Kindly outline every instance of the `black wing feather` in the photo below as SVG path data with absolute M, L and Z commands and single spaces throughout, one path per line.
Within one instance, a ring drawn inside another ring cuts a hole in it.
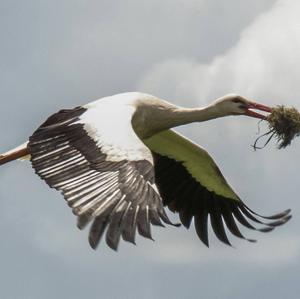
M 92 224 L 90 229 L 89 236 L 89 242 L 90 246 L 94 249 L 96 249 L 102 237 L 109 222 L 108 219 L 108 217 L 102 218 L 104 217 L 97 217 Z
M 213 198 L 213 201 L 212 206 L 210 210 L 210 218 L 212 227 L 215 234 L 219 240 L 226 244 L 231 246 L 231 245 L 226 234 L 222 218 L 222 215 L 220 210 L 220 206 L 219 206 L 216 198 Z
M 207 209 L 204 209 L 200 211 L 194 216 L 195 222 L 195 226 L 196 232 L 202 242 L 208 247 L 209 247 L 208 230 L 208 213 Z
M 92 248 L 97 248 L 103 234 L 106 233 L 106 242 L 112 249 L 117 250 L 121 235 L 124 240 L 135 243 L 136 229 L 144 237 L 151 238 L 151 224 L 163 226 L 162 222 L 172 224 L 165 212 L 160 195 L 154 189 L 154 172 L 153 165 L 149 160 L 131 161 L 126 160 L 118 161 L 109 161 L 107 156 L 85 130 L 84 125 L 80 122 L 80 118 L 87 110 L 83 107 L 67 110 L 62 110 L 48 118 L 33 134 L 29 140 L 28 148 L 31 155 L 31 161 L 36 173 L 52 188 L 60 190 L 74 214 L 78 216 L 77 226 L 82 229 L 92 222 L 89 235 L 89 242 Z
M 266 217 L 258 214 L 249 209 L 241 200 L 236 200 L 218 195 L 202 186 L 189 172 L 182 163 L 166 156 L 164 156 L 153 151 L 155 174 L 155 182 L 163 199 L 164 204 L 168 206 L 171 211 L 178 212 L 182 223 L 187 228 L 189 228 L 193 217 L 196 231 L 198 236 L 206 246 L 209 246 L 208 233 L 208 217 L 210 217 L 210 221 L 214 232 L 218 239 L 230 246 L 230 242 L 226 234 L 225 225 L 231 233 L 237 237 L 252 242 L 256 240 L 245 238 L 238 228 L 237 222 L 250 229 L 262 232 L 267 232 L 272 231 L 275 227 L 286 223 L 290 218 L 290 209 L 278 214 Z M 263 225 L 263 227 L 257 228 L 247 220 Z M 258 217 L 268 220 L 277 220 L 275 221 L 261 221 Z

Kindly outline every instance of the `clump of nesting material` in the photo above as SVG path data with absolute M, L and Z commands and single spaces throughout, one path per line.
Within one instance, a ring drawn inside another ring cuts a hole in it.
M 300 114 L 297 109 L 292 107 L 290 108 L 282 106 L 278 106 L 273 109 L 271 113 L 267 118 L 268 123 L 269 127 L 269 132 L 259 137 L 254 144 L 254 148 L 256 149 L 265 147 L 270 141 L 274 136 L 277 140 L 278 144 L 278 148 L 281 149 L 286 147 L 291 144 L 292 141 L 295 137 L 300 135 Z M 263 147 L 258 147 L 257 143 L 261 137 L 270 135 L 267 141 Z

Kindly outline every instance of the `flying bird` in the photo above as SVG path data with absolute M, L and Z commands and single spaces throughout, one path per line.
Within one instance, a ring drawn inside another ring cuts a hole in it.
M 129 92 L 106 97 L 82 106 L 71 109 L 61 110 L 51 116 L 31 135 L 26 143 L 0 156 L 0 164 L 19 159 L 29 159 L 35 172 L 52 188 L 60 191 L 77 218 L 77 225 L 81 230 L 90 224 L 89 239 L 90 246 L 95 249 L 98 245 L 102 236 L 105 235 L 107 245 L 116 251 L 121 238 L 135 244 L 136 231 L 144 237 L 152 239 L 151 226 L 178 225 L 171 222 L 164 208 L 166 206 L 172 211 L 178 213 L 181 223 L 188 229 L 193 219 L 197 234 L 203 243 L 209 246 L 208 231 L 209 222 L 218 240 L 230 245 L 228 231 L 237 237 L 253 242 L 256 240 L 243 237 L 238 224 L 257 231 L 267 232 L 285 223 L 291 218 L 290 210 L 268 217 L 259 215 L 246 205 L 227 182 L 215 162 L 206 150 L 171 129 L 189 123 L 206 121 L 217 118 L 234 115 L 244 115 L 265 120 L 265 113 L 270 113 L 272 109 L 264 105 L 248 100 L 242 96 L 231 94 L 218 99 L 206 107 L 193 109 L 179 107 L 154 96 L 137 92 Z

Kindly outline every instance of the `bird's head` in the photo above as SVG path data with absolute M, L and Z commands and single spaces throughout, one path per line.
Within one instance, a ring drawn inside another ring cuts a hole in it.
M 239 95 L 234 94 L 230 94 L 217 99 L 212 105 L 223 115 L 244 115 L 252 117 L 261 119 L 265 119 L 266 115 L 256 112 L 255 110 L 271 113 L 272 112 L 272 108 L 249 100 Z

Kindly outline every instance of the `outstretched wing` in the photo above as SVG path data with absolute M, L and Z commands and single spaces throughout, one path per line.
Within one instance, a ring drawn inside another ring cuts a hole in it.
M 248 208 L 240 199 L 227 182 L 212 158 L 205 150 L 172 130 L 167 130 L 143 141 L 153 152 L 155 166 L 155 182 L 163 199 L 164 204 L 168 206 L 172 211 L 178 212 L 182 223 L 185 227 L 189 228 L 193 217 L 197 234 L 204 244 L 209 245 L 208 234 L 208 217 L 214 232 L 219 240 L 230 245 L 224 226 L 226 226 L 231 233 L 237 237 L 245 239 L 238 227 L 236 221 L 248 228 L 264 232 L 271 231 L 275 227 L 283 224 L 291 218 L 289 209 L 282 213 L 268 217 L 261 216 Z M 265 225 L 260 228 L 254 227 L 250 221 Z M 260 220 L 260 218 L 271 220 L 267 222 Z M 251 239 L 246 239 L 249 241 L 256 241 Z
M 112 249 L 116 250 L 121 236 L 127 241 L 135 243 L 136 228 L 143 237 L 151 238 L 151 224 L 163 226 L 162 221 L 171 224 L 164 210 L 161 199 L 154 185 L 153 159 L 150 151 L 138 138 L 131 127 L 130 116 L 131 111 L 127 111 L 128 115 L 128 120 L 123 116 L 116 123 L 106 112 L 104 106 L 100 112 L 92 107 L 87 108 L 80 107 L 70 110 L 62 110 L 52 116 L 36 130 L 29 140 L 28 148 L 31 155 L 31 161 L 36 173 L 51 187 L 60 190 L 74 214 L 78 216 L 78 226 L 81 230 L 92 220 L 89 236 L 89 241 L 92 248 L 96 248 L 102 236 L 106 230 L 106 242 Z M 113 127 L 118 123 L 118 127 Z M 106 127 L 110 124 L 110 128 Z

